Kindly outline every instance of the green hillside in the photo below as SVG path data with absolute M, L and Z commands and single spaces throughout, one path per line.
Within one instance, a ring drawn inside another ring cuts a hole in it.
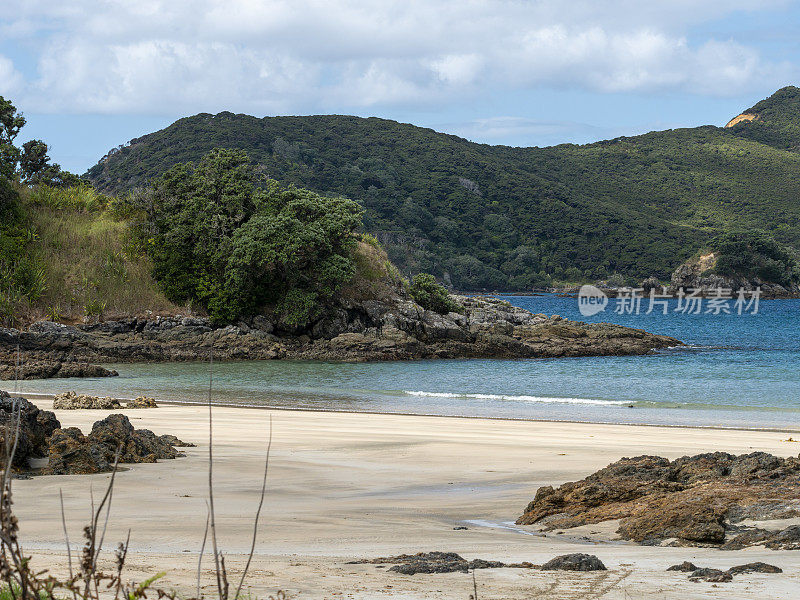
M 294 183 L 328 195 L 343 195 L 365 206 L 364 226 L 386 246 L 390 258 L 407 274 L 430 271 L 461 289 L 527 289 L 557 280 L 601 279 L 616 273 L 635 280 L 651 275 L 663 278 L 716 235 L 735 229 L 762 229 L 780 242 L 800 249 L 800 89 L 788 86 L 745 112 L 755 117 L 726 128 L 707 126 L 656 132 L 584 145 L 562 145 L 546 148 L 517 148 L 478 144 L 428 129 L 381 119 L 344 116 L 275 117 L 259 118 L 226 112 L 188 117 L 112 151 L 86 174 L 100 190 L 117 193 L 143 186 L 177 162 L 196 161 L 214 147 L 245 149 L 263 174 L 284 183 Z

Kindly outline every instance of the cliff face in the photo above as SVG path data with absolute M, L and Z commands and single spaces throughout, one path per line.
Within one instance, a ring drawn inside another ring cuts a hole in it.
M 349 361 L 402 360 L 429 358 L 527 358 L 645 354 L 655 349 L 681 345 L 678 340 L 616 325 L 573 322 L 557 316 L 536 315 L 497 299 L 454 297 L 464 307 L 464 313 L 439 314 L 422 308 L 410 299 L 398 296 L 355 303 L 343 300 L 330 308 L 311 330 L 299 335 L 281 331 L 264 316 L 225 327 L 215 327 L 205 318 L 175 316 L 150 319 L 130 318 L 88 325 L 70 326 L 44 321 L 35 323 L 26 330 L 0 329 L 0 363 L 13 364 L 18 346 L 25 366 L 23 378 L 46 377 L 54 362 L 61 365 L 112 362 L 207 360 L 212 349 L 216 360 L 316 359 Z

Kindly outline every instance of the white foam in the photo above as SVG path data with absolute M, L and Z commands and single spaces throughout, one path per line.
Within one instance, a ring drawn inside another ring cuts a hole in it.
M 511 401 L 537 403 L 554 403 L 596 405 L 618 406 L 631 404 L 630 402 L 622 401 L 604 400 L 580 398 L 549 397 L 526 395 L 484 394 L 441 392 L 413 391 L 407 390 L 403 393 L 413 396 L 420 397 L 449 398 L 455 398 L 487 400 Z

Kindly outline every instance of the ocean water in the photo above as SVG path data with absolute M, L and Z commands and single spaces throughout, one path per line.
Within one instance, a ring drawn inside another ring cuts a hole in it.
M 613 299 L 605 312 L 587 318 L 580 315 L 576 298 L 548 296 L 506 297 L 511 303 L 535 312 L 594 322 L 613 322 L 675 337 L 686 343 L 688 347 L 668 349 L 646 356 L 516 360 L 437 360 L 357 364 L 308 361 L 284 361 L 219 363 L 214 365 L 213 400 L 220 403 L 296 408 L 598 422 L 795 429 L 800 431 L 800 300 L 762 300 L 757 314 L 709 314 L 689 315 L 675 312 L 676 302 L 671 300 L 669 314 L 615 314 Z M 68 390 L 126 398 L 144 394 L 168 401 L 206 402 L 209 368 L 205 363 L 115 364 L 120 378 L 24 381 L 20 391 L 53 393 Z

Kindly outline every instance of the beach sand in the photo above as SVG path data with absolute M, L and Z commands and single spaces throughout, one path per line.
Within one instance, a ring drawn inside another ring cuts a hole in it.
M 458 552 L 466 558 L 541 563 L 560 553 L 585 552 L 598 555 L 610 570 L 596 573 L 548 573 L 523 569 L 491 569 L 476 571 L 479 598 L 617 599 L 640 598 L 791 598 L 800 590 L 800 564 L 797 553 L 756 549 L 728 553 L 713 549 L 644 547 L 623 543 L 596 543 L 580 539 L 584 533 L 608 531 L 608 524 L 543 537 L 511 526 L 539 487 L 579 479 L 624 456 L 655 454 L 671 458 L 708 451 L 747 452 L 761 450 L 784 456 L 796 454 L 800 448 L 778 432 L 655 427 L 252 409 L 219 407 L 214 409 L 214 475 L 218 538 L 235 586 L 250 543 L 263 472 L 270 417 L 274 432 L 266 498 L 248 588 L 261 599 L 284 589 L 289 598 L 466 598 L 472 591 L 472 575 L 461 573 L 401 576 L 369 564 L 348 565 L 349 560 L 434 550 Z M 113 547 L 131 531 L 128 577 L 138 580 L 166 570 L 161 586 L 178 589 L 183 596 L 194 594 L 198 553 L 206 521 L 208 426 L 207 407 L 164 405 L 157 409 L 125 410 L 135 427 L 173 434 L 198 446 L 186 449 L 186 458 L 129 466 L 117 475 L 104 559 L 111 565 Z M 97 500 L 107 485 L 109 474 L 43 477 L 14 482 L 14 498 L 24 543 L 38 567 L 65 574 L 67 566 L 59 505 L 59 490 L 63 491 L 69 535 L 76 547 L 90 513 L 90 489 Z M 783 575 L 743 574 L 730 583 L 689 583 L 685 574 L 664 572 L 667 566 L 686 560 L 718 569 L 759 559 L 783 567 Z M 86 433 L 106 411 L 55 411 L 64 426 L 78 426 Z M 215 586 L 211 559 L 206 557 L 202 576 L 204 589 L 210 594 Z M 51 401 L 30 397 L 41 408 L 50 409 Z

